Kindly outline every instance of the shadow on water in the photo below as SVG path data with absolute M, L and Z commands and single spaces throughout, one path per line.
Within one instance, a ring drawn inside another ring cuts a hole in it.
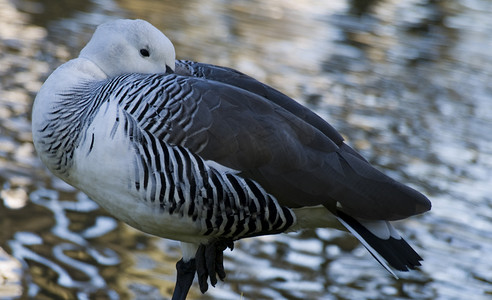
M 390 277 L 350 235 L 325 228 L 314 231 L 242 240 L 233 252 L 226 252 L 227 280 L 202 297 L 195 286 L 189 298 L 218 299 L 486 299 L 492 295 L 492 260 L 486 258 L 492 251 L 492 198 L 490 194 L 492 179 L 492 112 L 490 83 L 492 79 L 492 6 L 485 0 L 453 1 L 335 1 L 187 1 L 68 1 L 0 0 L 0 262 L 0 299 L 160 299 L 170 297 L 173 288 L 176 262 L 181 256 L 178 243 L 144 235 L 116 221 L 83 194 L 52 177 L 37 158 L 31 142 L 30 115 L 32 101 L 47 75 L 57 66 L 75 56 L 91 36 L 95 25 L 114 18 L 144 18 L 165 31 L 175 44 L 179 57 L 234 67 L 276 87 L 307 105 L 333 124 L 363 155 L 390 175 L 415 187 L 430 196 L 434 205 L 431 213 L 398 223 L 398 227 L 424 257 L 424 266 L 417 271 L 402 274 L 398 281 Z

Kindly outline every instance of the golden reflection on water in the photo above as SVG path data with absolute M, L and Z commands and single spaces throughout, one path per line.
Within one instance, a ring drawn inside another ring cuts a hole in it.
M 368 1 L 357 7 L 358 1 L 218 1 L 68 1 L 0 0 L 0 298 L 73 299 L 160 299 L 170 297 L 174 283 L 175 265 L 180 256 L 178 243 L 148 236 L 114 220 L 83 195 L 50 175 L 37 158 L 31 143 L 30 111 L 33 98 L 46 77 L 55 67 L 76 55 L 90 37 L 96 25 L 112 18 L 130 17 L 146 19 L 164 31 L 174 41 L 179 57 L 234 67 L 276 87 L 311 107 L 328 120 L 373 162 L 394 176 L 421 189 L 434 200 L 433 213 L 404 222 L 400 227 L 425 258 L 422 270 L 402 275 L 397 282 L 390 278 L 352 237 L 337 231 L 323 230 L 240 241 L 233 252 L 226 252 L 227 279 L 203 297 L 194 286 L 189 299 L 394 299 L 457 299 L 467 297 L 486 299 L 492 292 L 491 264 L 483 256 L 492 251 L 490 181 L 492 177 L 492 142 L 488 128 L 492 128 L 491 90 L 488 84 L 492 78 L 492 59 L 490 53 L 490 6 L 479 0 L 464 5 L 459 1 L 436 2 L 432 1 Z

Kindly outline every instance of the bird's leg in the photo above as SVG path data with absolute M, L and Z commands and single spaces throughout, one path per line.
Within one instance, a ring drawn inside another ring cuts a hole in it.
M 208 290 L 208 286 L 207 279 L 210 278 L 210 283 L 215 287 L 217 280 L 217 275 L 222 282 L 226 276 L 223 264 L 223 251 L 227 248 L 233 249 L 233 241 L 230 239 L 219 239 L 221 240 L 212 241 L 205 245 L 200 245 L 197 251 L 195 259 L 196 259 L 196 268 L 201 292 L 204 293 Z
M 192 259 L 186 262 L 182 259 L 177 262 L 176 266 L 177 272 L 177 278 L 175 288 L 173 293 L 172 300 L 185 300 L 189 290 L 191 286 L 197 270 L 196 265 L 195 259 Z

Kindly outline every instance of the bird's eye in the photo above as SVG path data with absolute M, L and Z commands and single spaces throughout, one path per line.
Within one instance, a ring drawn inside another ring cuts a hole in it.
M 150 55 L 149 51 L 146 49 L 140 49 L 140 54 L 144 57 L 149 57 Z

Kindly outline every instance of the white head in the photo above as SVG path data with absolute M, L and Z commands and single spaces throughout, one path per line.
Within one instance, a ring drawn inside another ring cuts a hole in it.
M 175 51 L 172 43 L 162 32 L 149 23 L 143 20 L 116 20 L 99 25 L 88 44 L 82 50 L 79 57 L 87 59 L 96 64 L 109 78 L 127 73 L 160 73 L 165 72 L 167 67 L 174 70 L 175 66 Z

